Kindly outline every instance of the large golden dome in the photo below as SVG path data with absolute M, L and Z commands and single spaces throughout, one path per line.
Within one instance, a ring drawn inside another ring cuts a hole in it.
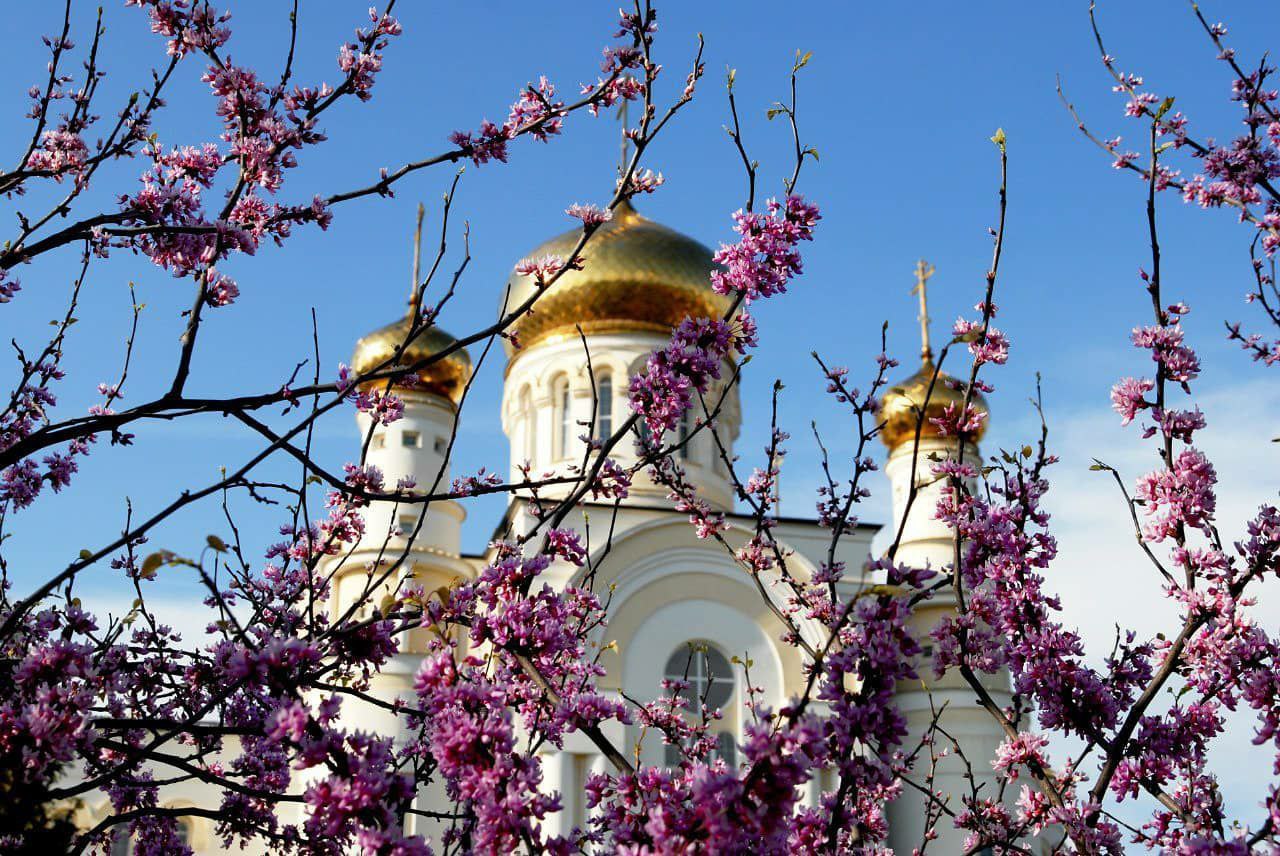
M 359 375 L 377 369 L 384 371 L 399 367 L 406 367 L 439 353 L 457 342 L 456 338 L 434 325 L 420 332 L 408 345 L 394 364 L 383 366 L 404 343 L 411 330 L 412 314 L 370 333 L 357 342 L 352 359 L 352 368 Z M 424 366 L 417 372 L 418 382 L 413 387 L 459 402 L 472 373 L 472 361 L 465 348 L 460 348 L 444 358 Z M 373 381 L 374 385 L 385 382 Z
M 715 266 L 712 250 L 695 240 L 642 216 L 625 201 L 615 208 L 612 219 L 602 224 L 585 245 L 581 255 L 584 269 L 567 271 L 534 303 L 533 311 L 513 324 L 523 348 L 560 336 L 576 336 L 576 325 L 586 333 L 641 331 L 667 332 L 687 317 L 721 317 L 731 304 L 731 299 L 713 292 L 709 277 Z M 569 230 L 534 249 L 525 257 L 537 259 L 551 254 L 567 260 L 582 235 L 581 228 Z M 509 296 L 504 293 L 500 309 L 512 310 L 530 298 L 537 288 L 534 277 L 512 273 Z M 513 349 L 504 340 L 509 356 Z
M 921 438 L 941 436 L 938 427 L 929 420 L 941 417 L 948 405 L 963 406 L 966 384 L 957 381 L 944 373 L 939 373 L 931 393 L 929 387 L 936 369 L 927 354 L 919 371 L 903 381 L 889 388 L 884 395 L 880 406 L 879 417 L 884 424 L 880 436 L 887 447 L 891 449 L 912 441 L 919 422 Z M 970 402 L 971 407 L 985 414 L 989 412 L 984 398 L 975 390 Z M 980 439 L 985 430 L 988 419 L 984 419 L 974 440 Z M 920 421 L 922 410 L 924 419 Z

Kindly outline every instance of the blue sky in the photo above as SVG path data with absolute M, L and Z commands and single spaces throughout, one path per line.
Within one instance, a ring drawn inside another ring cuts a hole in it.
M 890 346 L 909 372 L 919 343 L 909 290 L 914 261 L 923 255 L 938 267 L 931 290 L 936 329 L 970 308 L 980 295 L 996 210 L 997 160 L 989 136 L 1003 126 L 1011 147 L 1008 245 L 996 299 L 1015 350 L 1010 365 L 996 372 L 990 447 L 1020 445 L 1034 427 L 1027 401 L 1039 371 L 1066 492 L 1054 497 L 1064 525 L 1063 588 L 1076 590 L 1079 620 L 1109 627 L 1114 594 L 1088 583 L 1134 579 L 1139 619 L 1158 598 L 1121 523 L 1123 509 L 1088 479 L 1089 456 L 1110 454 L 1149 467 L 1135 432 L 1121 432 L 1106 413 L 1113 380 L 1148 369 L 1126 334 L 1150 317 L 1135 271 L 1148 263 L 1141 182 L 1118 172 L 1078 134 L 1055 94 L 1055 74 L 1100 135 L 1142 136 L 1125 118 L 1093 45 L 1085 2 L 762 3 L 741 1 L 661 3 L 658 59 L 666 66 L 661 97 L 678 93 L 700 32 L 705 35 L 707 73 L 696 100 L 653 147 L 647 164 L 669 179 L 642 211 L 711 245 L 730 237 L 730 214 L 745 198 L 741 167 L 725 135 L 724 68 L 736 67 L 746 144 L 762 165 L 762 193 L 776 193 L 789 162 L 786 128 L 763 118 L 766 107 L 781 96 L 796 48 L 814 52 L 800 85 L 803 138 L 822 158 L 806 165 L 800 189 L 823 207 L 824 218 L 792 293 L 759 306 L 762 345 L 745 378 L 742 453 L 757 456 L 765 440 L 768 390 L 781 377 L 793 444 L 784 479 L 784 513 L 811 514 L 816 460 L 807 422 L 816 419 L 833 454 L 852 452 L 853 428 L 826 399 L 810 351 L 868 377 L 882 322 L 890 321 Z M 597 74 L 600 49 L 613 33 L 616 2 L 402 4 L 405 34 L 390 47 L 372 102 L 342 107 L 324 120 L 331 141 L 305 155 L 282 197 L 292 202 L 370 182 L 377 170 L 444 149 L 449 131 L 501 118 L 520 86 L 544 73 L 568 93 Z M 393 200 L 363 200 L 340 207 L 330 231 L 303 230 L 285 245 L 225 266 L 243 290 L 237 305 L 210 315 L 189 389 L 211 393 L 274 387 L 310 352 L 310 311 L 317 309 L 324 373 L 331 376 L 357 337 L 403 311 L 414 207 L 426 201 L 430 236 L 451 171 L 443 167 L 403 182 Z M 1161 208 L 1167 296 L 1191 303 L 1188 332 L 1202 355 L 1210 426 L 1221 426 L 1224 489 L 1242 513 L 1275 490 L 1274 402 L 1274 380 L 1223 339 L 1222 320 L 1254 320 L 1241 298 L 1248 284 L 1247 233 L 1229 214 L 1188 208 L 1171 195 Z M 606 200 L 617 155 L 617 124 L 575 115 L 561 140 L 513 146 L 510 164 L 468 169 L 457 196 L 456 218 L 471 222 L 472 265 L 442 324 L 457 333 L 490 322 L 510 267 L 528 248 L 571 225 L 562 212 L 570 202 Z M 251 455 L 256 443 L 225 419 L 141 426 L 133 449 L 99 449 L 70 490 L 12 518 L 6 554 L 20 588 L 120 531 L 126 494 L 143 513 Z M 93 270 L 68 352 L 60 415 L 80 414 L 118 370 L 131 280 L 147 306 L 126 403 L 143 401 L 170 378 L 188 288 L 142 260 L 121 253 Z M 1154 92 L 1175 95 L 1197 134 L 1226 137 L 1240 126 L 1226 98 L 1230 80 L 1187 5 L 1154 0 L 1102 2 L 1098 13 L 1119 68 L 1143 74 Z M 120 99 L 164 56 L 140 13 L 112 3 L 106 11 L 104 96 Z M 302 2 L 298 80 L 336 80 L 336 48 L 364 18 L 365 2 Z M 457 452 L 455 472 L 505 467 L 505 442 L 498 420 L 502 360 L 495 353 L 476 385 Z M 6 333 L 35 348 L 64 300 L 75 254 L 18 272 L 25 289 L 4 312 Z M 43 75 L 44 50 L 29 33 L 53 32 L 60 3 L 28 8 L 23 30 L 7 37 L 0 109 L 13 118 L 26 110 L 25 89 Z M 169 145 L 198 143 L 216 134 L 210 98 L 195 62 L 184 64 L 156 130 Z M 278 73 L 287 3 L 234 3 L 232 57 Z M 1273 13 L 1266 2 L 1205 2 L 1206 16 L 1225 19 L 1241 57 L 1256 60 Z M 174 519 L 155 540 L 176 550 L 197 550 L 205 532 L 225 530 L 215 506 Z M 337 467 L 355 453 L 354 423 L 344 414 L 323 424 L 316 439 L 320 458 Z M 465 546 L 480 548 L 501 509 L 498 501 L 470 506 Z M 140 164 L 115 168 L 95 202 L 132 189 Z M 277 520 L 270 511 L 246 519 L 246 531 L 263 544 Z M 117 584 L 105 569 L 84 580 L 84 591 L 113 592 Z M 19 152 L 30 131 L 11 120 L 6 149 Z M 882 490 L 865 517 L 888 518 Z M 1109 542 L 1123 552 L 1088 558 Z

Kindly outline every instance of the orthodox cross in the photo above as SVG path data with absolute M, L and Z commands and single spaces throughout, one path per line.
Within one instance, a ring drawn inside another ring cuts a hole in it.
M 927 310 L 927 280 L 936 272 L 934 267 L 922 259 L 917 262 L 915 270 L 916 282 L 911 291 L 912 294 L 918 294 L 919 300 L 919 320 L 921 328 L 922 352 L 922 360 L 931 361 L 932 355 L 929 337 L 929 318 Z
M 627 135 L 628 125 L 628 99 L 622 98 L 619 105 L 618 114 L 621 130 L 621 150 L 619 172 L 620 176 L 625 174 L 628 164 L 628 151 L 629 139 Z
M 413 244 L 413 258 L 410 300 L 410 317 L 416 321 L 421 312 L 422 295 L 420 294 L 419 287 L 422 230 L 424 215 L 424 206 L 420 201 L 418 205 Z

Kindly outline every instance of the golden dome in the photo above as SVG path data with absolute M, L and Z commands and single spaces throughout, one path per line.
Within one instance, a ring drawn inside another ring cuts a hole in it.
M 625 201 L 615 208 L 612 219 L 602 224 L 588 240 L 581 254 L 583 270 L 567 270 L 534 305 L 533 310 L 512 325 L 523 348 L 559 336 L 576 335 L 576 325 L 586 333 L 637 331 L 668 332 L 686 317 L 721 317 L 727 310 L 732 300 L 711 290 L 709 274 L 716 267 L 711 249 L 693 239 L 641 216 Z M 581 228 L 569 230 L 534 249 L 527 257 L 537 259 L 551 254 L 567 260 L 582 235 Z M 533 276 L 513 274 L 499 311 L 509 311 L 529 300 L 538 287 Z M 509 342 L 504 341 L 509 355 L 513 352 Z
M 357 341 L 352 360 L 352 369 L 360 375 L 376 369 L 383 371 L 412 365 L 444 350 L 458 341 L 452 336 L 435 325 L 421 331 L 405 348 L 394 364 L 384 365 L 404 343 L 411 330 L 411 314 L 371 333 Z M 458 403 L 473 371 L 471 359 L 465 348 L 460 348 L 442 359 L 424 366 L 417 373 L 419 383 L 411 387 L 436 394 Z M 371 381 L 372 386 L 386 381 Z
M 930 394 L 929 387 L 936 369 L 927 354 L 920 370 L 905 380 L 889 388 L 884 395 L 880 406 L 879 417 L 884 424 L 880 435 L 887 447 L 893 450 L 903 443 L 912 441 L 919 422 L 921 437 L 940 437 L 938 427 L 929 420 L 941 417 L 948 405 L 963 406 L 966 384 L 956 381 L 945 373 L 939 372 Z M 989 412 L 984 398 L 975 390 L 970 402 L 970 406 L 984 414 Z M 974 440 L 980 440 L 988 420 L 984 419 Z M 924 418 L 920 423 L 922 409 Z

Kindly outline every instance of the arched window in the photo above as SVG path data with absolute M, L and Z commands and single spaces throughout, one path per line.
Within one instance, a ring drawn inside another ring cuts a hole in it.
M 519 453 L 524 460 L 532 461 L 534 457 L 534 417 L 531 400 L 531 393 L 527 386 L 520 391 L 517 416 L 520 435 Z
M 702 703 L 713 709 L 726 708 L 734 700 L 736 685 L 735 676 L 728 659 L 717 649 L 703 642 L 681 645 L 668 659 L 664 674 L 667 679 L 687 681 L 688 687 L 682 691 L 689 717 L 699 717 Z M 715 733 L 716 745 L 707 760 L 722 759 L 731 767 L 736 766 L 736 744 L 731 724 L 737 719 L 731 715 L 720 721 L 722 729 Z M 674 744 L 665 746 L 664 759 L 667 766 L 676 766 L 683 756 L 683 747 Z
M 731 733 L 727 731 L 721 731 L 716 734 L 716 746 L 709 754 L 707 761 L 711 762 L 717 758 L 723 759 L 730 768 L 736 767 L 736 744 Z M 684 755 L 683 746 L 676 744 L 667 744 L 664 748 L 664 765 L 670 767 L 678 766 Z
M 715 648 L 705 643 L 684 644 L 670 656 L 665 669 L 665 677 L 672 680 L 685 680 L 690 685 L 683 691 L 688 709 L 696 713 L 704 702 L 710 708 L 722 708 L 732 699 L 735 687 L 734 674 L 727 658 Z
M 555 414 L 557 423 L 556 446 L 554 450 L 554 456 L 558 458 L 568 457 L 571 442 L 572 430 L 571 398 L 568 378 L 561 377 L 554 388 L 555 400 Z
M 731 733 L 727 731 L 722 731 L 717 734 L 717 744 L 712 756 L 723 759 L 730 768 L 736 766 L 736 744 Z
M 611 374 L 605 373 L 599 377 L 596 386 L 596 438 L 602 441 L 606 440 L 613 434 L 613 383 Z

